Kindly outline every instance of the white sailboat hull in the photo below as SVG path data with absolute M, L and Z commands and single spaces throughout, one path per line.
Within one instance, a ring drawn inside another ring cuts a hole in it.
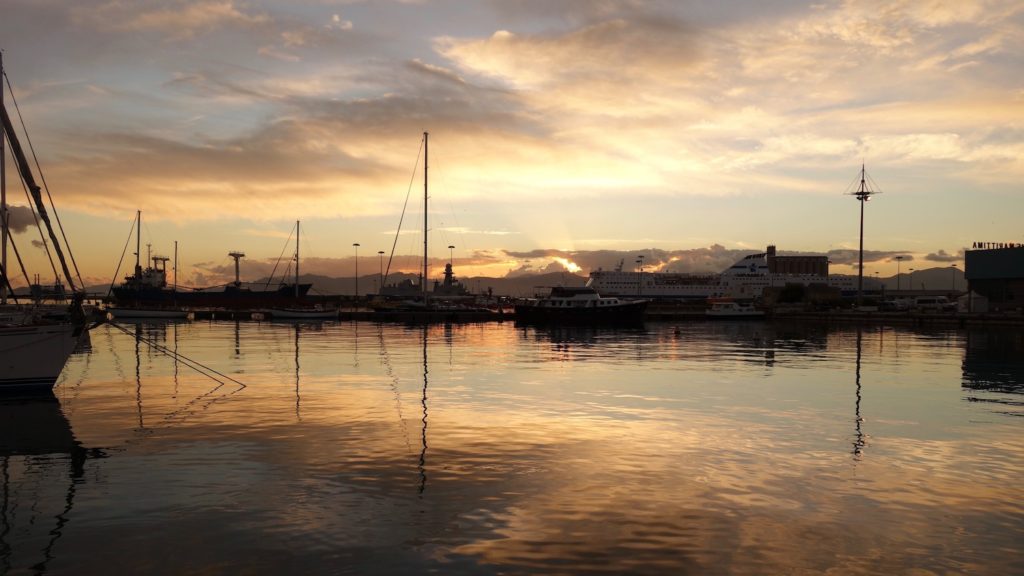
M 45 392 L 51 390 L 76 345 L 84 328 L 73 324 L 55 324 L 51 325 L 0 326 L 0 393 L 17 392 Z

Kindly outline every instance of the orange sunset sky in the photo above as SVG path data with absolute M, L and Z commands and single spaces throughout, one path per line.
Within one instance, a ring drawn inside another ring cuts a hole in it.
M 360 274 L 377 273 L 379 249 L 390 252 L 407 192 L 412 191 L 394 266 L 412 271 L 422 250 L 422 167 L 417 168 L 423 131 L 430 135 L 430 239 L 436 274 L 452 252 L 459 276 L 518 274 L 566 269 L 580 273 L 645 254 L 648 268 L 716 272 L 739 256 L 775 243 L 783 253 L 829 254 L 835 273 L 855 272 L 859 207 L 847 193 L 862 164 L 883 193 L 865 207 L 866 274 L 895 275 L 895 255 L 905 255 L 903 271 L 958 264 L 973 241 L 1024 242 L 1020 216 L 1024 211 L 1024 5 L 1014 0 L 763 1 L 527 0 L 265 0 L 82 1 L 5 0 L 0 6 L 0 48 L 17 103 L 87 285 L 110 283 L 137 211 L 143 210 L 142 243 L 169 257 L 178 241 L 181 284 L 211 285 L 232 275 L 229 250 L 244 250 L 243 277 L 267 274 L 278 257 L 295 249 L 286 242 L 296 220 L 302 220 L 303 272 L 336 276 L 352 275 L 358 242 Z M 8 159 L 8 195 L 17 245 L 29 262 L 41 259 L 38 236 L 25 229 L 24 193 Z

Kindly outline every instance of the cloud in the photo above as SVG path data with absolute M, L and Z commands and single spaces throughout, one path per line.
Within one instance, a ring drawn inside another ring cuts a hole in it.
M 37 221 L 34 210 L 26 206 L 8 205 L 9 230 L 13 233 L 20 233 L 24 232 L 30 227 L 36 227 Z
M 931 262 L 949 263 L 958 262 L 963 260 L 963 252 L 961 251 L 956 254 L 952 254 L 948 253 L 944 250 L 941 249 L 936 252 L 927 254 L 924 259 Z
M 330 21 L 326 26 L 328 29 L 335 30 L 347 31 L 353 29 L 353 24 L 351 21 L 342 19 L 339 14 L 333 14 Z
M 267 15 L 247 13 L 232 0 L 180 0 L 165 2 L 152 0 L 137 1 L 112 0 L 97 6 L 85 6 L 72 11 L 80 23 L 87 23 L 101 30 L 130 31 L 137 32 L 156 31 L 171 39 L 184 40 L 228 26 L 252 27 L 267 24 L 270 20 Z

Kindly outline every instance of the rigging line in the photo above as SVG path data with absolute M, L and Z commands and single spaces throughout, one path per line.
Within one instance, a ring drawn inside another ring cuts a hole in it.
M 211 375 L 211 373 L 237 384 L 242 388 L 247 388 L 245 384 L 226 375 L 212 368 L 181 354 L 167 348 L 150 339 L 144 338 L 115 323 L 111 322 L 109 324 L 119 330 L 146 344 L 170 357 L 180 360 L 186 366 L 216 381 L 224 383 Z
M 137 217 L 133 220 L 132 225 L 118 264 L 112 279 L 107 295 L 108 297 L 111 295 L 113 287 L 117 280 L 121 265 L 123 264 L 123 260 L 126 254 L 131 241 L 133 231 L 134 233 Z
M 292 238 L 292 234 L 294 231 L 294 226 L 291 230 L 277 261 L 274 266 L 271 273 L 268 277 L 267 281 L 263 289 L 268 289 L 273 279 L 277 269 L 280 263 L 283 258 L 285 250 L 287 250 L 288 247 Z M 285 274 L 288 272 L 286 270 Z M 289 267 L 290 270 L 290 264 Z
M 416 173 L 416 168 L 423 151 L 423 144 L 424 140 L 421 140 L 421 144 L 414 165 L 405 201 L 396 233 L 391 252 L 385 272 L 385 283 L 389 273 L 398 239 L 400 234 L 402 225 L 415 179 Z
M 449 212 L 454 224 L 454 231 L 450 230 L 442 230 L 446 238 L 448 237 L 448 232 L 452 232 L 452 236 L 457 236 L 459 241 L 464 249 L 468 249 L 468 245 L 465 240 L 465 234 L 460 224 L 452 202 L 451 195 L 444 195 L 444 199 L 448 206 Z M 436 158 L 431 168 L 436 180 L 440 182 L 440 186 L 441 190 L 447 190 L 447 176 L 445 167 L 443 161 L 439 164 Z M 437 137 L 433 140 L 435 149 L 436 147 Z M 446 246 L 454 243 L 446 240 Z M 435 158 L 443 155 L 435 154 Z M 431 189 L 437 190 L 436 186 Z
M 385 372 L 391 380 L 390 386 L 395 396 L 395 404 L 408 452 L 412 454 L 412 449 L 408 431 L 408 427 L 402 412 L 401 395 L 400 391 L 398 387 L 399 379 L 395 373 L 391 364 L 390 358 L 383 335 L 383 330 L 382 326 L 378 324 L 378 336 L 381 348 L 381 355 L 384 362 Z
M 50 250 L 49 243 L 42 231 L 42 227 L 39 223 L 41 218 L 38 214 L 30 193 L 29 187 L 24 175 L 20 175 L 23 189 L 25 193 L 28 206 L 32 214 L 34 221 L 39 232 L 41 242 L 50 264 L 55 278 L 59 277 L 59 275 Z M 31 279 L 29 283 L 31 286 Z
M 45 176 L 43 172 L 30 137 L 26 127 L 13 91 L 11 88 L 8 74 L 4 70 L 4 75 L 17 113 L 27 142 L 41 180 L 43 188 L 46 192 L 50 207 L 55 219 L 69 257 L 75 270 L 76 276 L 84 290 L 84 282 L 83 282 L 69 242 L 66 237 L 60 218 L 52 199 Z
M 8 237 L 9 244 L 15 255 L 22 273 L 28 286 L 31 286 L 31 281 L 28 276 L 25 266 L 13 236 Z M 8 286 L 12 286 L 10 281 L 10 276 L 7 270 L 3 270 Z M 18 302 L 18 298 L 15 294 L 12 287 L 11 290 L 11 294 L 16 303 Z

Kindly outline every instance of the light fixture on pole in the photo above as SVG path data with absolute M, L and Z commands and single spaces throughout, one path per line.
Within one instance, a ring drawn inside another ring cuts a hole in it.
M 639 264 L 638 283 L 638 290 L 637 292 L 638 296 L 642 296 L 642 283 L 643 267 L 644 255 L 639 255 L 637 262 Z
M 902 255 L 898 255 L 893 258 L 897 261 L 897 291 L 899 291 L 901 286 L 900 269 L 901 261 L 906 257 Z
M 359 275 L 358 277 L 358 247 L 360 247 L 360 243 L 353 243 L 353 247 L 355 248 L 355 295 L 357 299 L 359 295 L 358 284 Z
M 859 185 L 856 190 L 846 193 L 854 196 L 860 203 L 860 235 L 859 246 L 858 279 L 857 303 L 858 307 L 862 303 L 863 283 L 863 250 L 864 228 L 864 205 L 872 196 L 882 192 L 879 190 L 873 190 L 869 185 L 870 178 L 866 174 L 865 166 L 862 162 L 862 168 L 859 175 Z

